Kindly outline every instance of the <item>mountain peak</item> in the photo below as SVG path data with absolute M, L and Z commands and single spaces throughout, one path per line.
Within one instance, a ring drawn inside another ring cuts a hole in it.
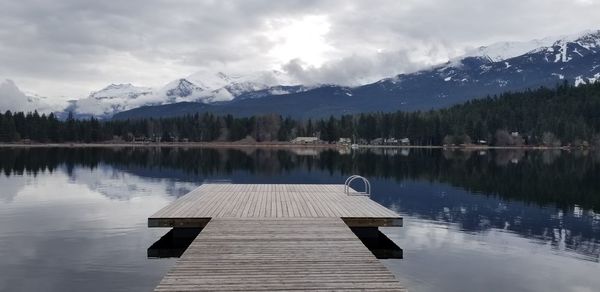
M 600 47 L 600 30 L 587 30 L 574 34 L 549 37 L 527 41 L 499 42 L 486 46 L 482 46 L 471 50 L 467 50 L 466 54 L 458 58 L 459 59 L 477 56 L 486 57 L 495 63 L 526 54 L 533 51 L 537 51 L 556 46 L 560 46 L 566 43 L 577 43 L 583 47 Z
M 116 84 L 113 83 L 98 91 L 92 92 L 89 97 L 95 99 L 103 99 L 126 98 L 136 98 L 140 95 L 150 94 L 152 88 L 143 87 L 139 87 L 135 86 L 130 83 Z
M 134 87 L 131 83 L 121 83 L 117 84 L 113 83 L 100 90 L 101 91 L 112 90 L 125 88 L 129 88 Z
M 194 84 L 192 82 L 184 78 L 181 78 L 177 80 L 179 84 L 183 84 L 188 85 Z
M 529 41 L 519 42 L 499 42 L 486 46 L 482 46 L 468 52 L 460 58 L 469 57 L 485 57 L 494 62 L 498 62 L 515 57 L 525 54 L 537 48 L 550 46 L 557 40 L 554 38 L 546 38 L 542 39 L 537 39 Z
M 205 91 L 204 88 L 198 86 L 188 80 L 184 78 L 179 78 L 181 79 L 176 80 L 175 84 L 170 83 L 166 87 L 166 96 L 170 98 L 176 98 L 189 97 L 195 94 L 195 93 L 199 93 Z
M 599 48 L 600 46 L 600 30 L 596 30 L 594 31 L 588 31 L 588 32 L 580 36 L 574 41 L 583 47 L 587 49 L 595 48 Z

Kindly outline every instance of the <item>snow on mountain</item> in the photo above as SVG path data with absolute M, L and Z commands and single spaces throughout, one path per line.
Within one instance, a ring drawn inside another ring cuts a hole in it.
M 267 90 L 271 89 L 275 93 L 285 94 L 289 92 L 282 88 L 289 87 L 298 86 L 298 83 L 293 80 L 290 76 L 280 71 L 273 70 L 271 71 L 260 71 L 243 74 L 233 74 L 229 75 L 221 72 L 215 74 L 204 71 L 198 72 L 189 76 L 188 79 L 198 84 L 201 84 L 208 88 L 212 89 L 214 96 L 211 100 L 212 102 L 223 101 L 230 101 L 237 97 L 247 93 Z
M 229 87 L 233 95 L 238 95 L 250 91 L 262 90 L 269 87 L 282 85 L 285 86 L 298 85 L 288 75 L 280 71 L 274 70 L 269 71 L 259 71 L 242 74 L 232 73 L 234 74 L 228 74 L 221 72 L 216 73 L 205 71 L 199 71 L 187 77 L 187 79 L 195 83 L 214 90 Z
M 470 57 L 488 57 L 492 62 L 497 62 L 523 55 L 532 51 L 549 48 L 549 47 L 560 46 L 564 48 L 564 44 L 578 42 L 582 47 L 587 48 L 598 47 L 600 39 L 597 36 L 600 31 L 587 30 L 576 34 L 548 37 L 541 39 L 535 39 L 530 41 L 512 42 L 500 42 L 489 45 L 476 48 L 467 51 L 465 55 L 464 55 L 459 58 Z M 555 60 L 567 61 L 565 55 L 559 55 L 560 59 Z
M 286 86 L 293 83 L 286 74 L 278 71 L 265 71 L 242 75 L 230 75 L 220 72 L 215 74 L 204 71 L 190 75 L 186 78 L 176 79 L 157 89 L 146 87 L 138 87 L 131 84 L 112 84 L 101 90 L 91 93 L 88 97 L 74 101 L 72 106 L 67 110 L 72 110 L 81 115 L 92 115 L 100 117 L 109 117 L 119 112 L 142 106 L 168 104 L 182 102 L 200 102 L 208 104 L 218 102 L 225 102 L 230 101 L 242 95 L 254 92 L 265 91 L 260 94 L 248 95 L 252 97 L 261 97 L 267 95 L 285 94 L 302 90 L 301 86 L 290 87 Z
M 189 101 L 212 102 L 212 94 L 210 89 L 199 86 L 183 78 L 172 81 L 158 89 L 154 89 L 149 87 L 140 87 L 129 84 L 112 84 L 101 90 L 91 93 L 88 97 L 74 101 L 73 110 L 80 115 L 92 115 L 106 118 L 111 116 L 116 113 L 138 107 L 150 105 L 156 105 Z
M 90 95 L 90 97 L 98 100 L 107 99 L 123 98 L 134 99 L 138 98 L 140 96 L 147 95 L 152 92 L 152 88 L 146 87 L 138 87 L 129 83 L 127 84 L 112 84 L 99 91 L 93 92 Z
M 83 115 L 92 115 L 101 117 L 108 116 L 121 111 L 126 110 L 148 104 L 152 104 L 152 89 L 147 87 L 138 87 L 131 84 L 112 84 L 98 91 L 93 92 L 87 97 L 73 101 L 72 110 L 78 114 Z
M 600 30 L 596 31 L 587 31 L 586 33 L 568 36 L 562 38 L 556 41 L 551 45 L 538 48 L 531 51 L 531 53 L 540 53 L 544 54 L 544 60 L 547 62 L 562 63 L 566 63 L 576 58 L 580 58 L 590 54 L 594 54 L 600 52 Z
M 547 38 L 526 42 L 508 42 L 495 44 L 487 47 L 482 47 L 460 58 L 454 59 L 443 65 L 436 68 L 437 75 L 446 82 L 455 81 L 465 82 L 469 81 L 476 82 L 481 81 L 483 75 L 474 76 L 469 73 L 476 69 L 477 74 L 507 75 L 512 74 L 523 80 L 535 78 L 544 78 L 555 82 L 566 79 L 576 86 L 582 84 L 586 84 L 596 82 L 600 64 L 597 57 L 600 53 L 600 30 L 590 30 L 576 34 Z M 504 77 L 494 81 L 498 86 L 503 87 L 512 82 L 520 83 L 519 81 Z M 531 66 L 540 68 L 535 71 L 531 71 Z
M 166 85 L 154 93 L 155 96 L 163 99 L 164 103 L 169 103 L 189 101 L 205 101 L 205 97 L 206 98 L 210 96 L 210 89 L 202 86 L 197 85 L 184 78 L 181 78 L 170 82 Z
M 543 39 L 524 42 L 500 42 L 492 44 L 488 46 L 484 46 L 468 51 L 465 56 L 480 56 L 489 58 L 491 61 L 498 62 L 514 57 L 522 55 L 530 51 L 540 47 L 551 46 L 556 39 L 554 38 L 545 38 Z
M 591 84 L 600 81 L 600 73 L 597 73 L 589 77 L 577 76 L 576 76 L 575 80 L 574 85 L 577 86 L 584 84 Z
M 30 93 L 25 93 L 18 88 L 14 81 L 7 79 L 0 83 L 0 112 L 4 112 L 8 110 L 15 112 L 16 111 L 30 112 L 36 110 L 41 113 L 49 113 L 61 109 L 64 105 L 49 103 L 46 98 Z

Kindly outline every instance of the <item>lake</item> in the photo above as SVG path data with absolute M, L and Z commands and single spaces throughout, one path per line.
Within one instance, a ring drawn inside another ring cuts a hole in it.
M 404 250 L 404 259 L 381 260 L 410 291 L 600 291 L 600 153 L 581 151 L 452 151 L 425 149 L 377 149 L 339 152 L 334 150 L 299 149 L 295 150 L 170 148 L 0 148 L 0 291 L 150 291 L 177 260 L 148 258 L 148 248 L 169 230 L 147 228 L 147 217 L 203 183 L 218 182 L 245 183 L 342 183 L 350 174 L 361 174 L 372 182 L 372 199 L 403 215 L 405 226 L 401 228 L 382 228 L 383 232 Z

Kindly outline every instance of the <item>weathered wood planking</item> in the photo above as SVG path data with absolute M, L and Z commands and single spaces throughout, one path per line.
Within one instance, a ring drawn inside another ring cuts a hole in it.
M 157 212 L 148 219 L 148 226 L 153 227 L 203 227 L 213 218 L 342 218 L 350 227 L 402 226 L 402 218 L 396 213 L 382 206 L 365 196 L 344 194 L 344 185 L 275 184 L 205 184 L 189 193 Z M 353 189 L 350 193 L 357 193 Z
M 228 218 L 218 217 L 211 220 L 178 261 L 175 266 L 162 280 L 155 291 L 240 291 L 334 290 L 405 291 L 394 277 L 368 250 L 340 218 L 275 218 L 271 217 L 259 218 Z M 258 209 L 266 210 L 267 203 L 256 200 L 256 208 L 250 207 L 247 211 Z M 275 201 L 277 204 L 288 205 L 291 201 Z M 295 213 L 291 204 L 292 212 L 289 208 L 286 214 Z M 297 207 L 296 211 L 308 211 Z M 253 205 L 245 203 L 243 206 Z

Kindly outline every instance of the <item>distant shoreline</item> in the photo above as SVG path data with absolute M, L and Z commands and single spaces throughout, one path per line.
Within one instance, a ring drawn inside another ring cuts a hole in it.
M 260 148 L 283 149 L 299 148 L 320 149 L 350 149 L 350 146 L 342 146 L 334 144 L 296 144 L 284 142 L 265 142 L 247 143 L 225 142 L 172 142 L 150 143 L 136 143 L 117 142 L 113 143 L 0 143 L 0 148 L 103 148 L 134 148 L 138 147 L 143 148 L 241 148 Z M 592 147 L 584 148 L 565 146 L 556 147 L 540 146 L 498 146 L 476 145 L 447 146 L 433 145 L 358 145 L 358 149 L 438 149 L 461 150 L 562 150 L 585 149 L 595 149 Z
M 387 149 L 408 149 L 412 148 L 427 149 L 447 149 L 458 150 L 462 149 L 469 150 L 489 150 L 493 149 L 514 150 L 561 150 L 584 149 L 591 149 L 594 147 L 580 148 L 578 147 L 562 146 L 499 146 L 474 145 L 454 146 L 425 145 L 407 145 L 403 146 L 399 145 L 359 145 L 358 148 L 380 148 Z
M 340 148 L 333 144 L 304 144 L 278 143 L 246 143 L 224 142 L 172 142 L 150 143 L 132 143 L 121 142 L 117 143 L 32 143 L 28 144 L 22 143 L 0 143 L 0 147 L 5 148 L 51 148 L 55 147 L 62 148 L 99 148 L 103 147 L 110 148 L 114 147 L 115 148 L 137 147 L 146 148 L 161 147 L 182 148 L 308 148 L 331 149 Z

